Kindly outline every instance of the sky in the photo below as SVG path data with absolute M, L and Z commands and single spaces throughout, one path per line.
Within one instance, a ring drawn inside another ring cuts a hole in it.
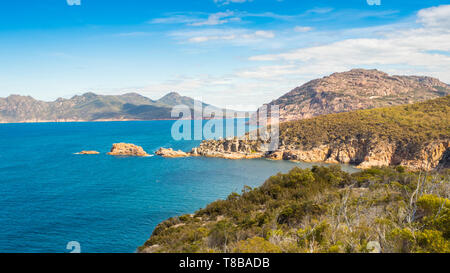
M 108 95 L 136 92 L 156 100 L 170 91 L 200 99 L 213 105 L 241 110 L 252 110 L 281 96 L 296 87 L 316 78 L 356 68 L 378 69 L 395 75 L 424 75 L 436 77 L 450 84 L 450 5 L 449 1 L 389 0 L 304 1 L 296 0 L 147 0 L 17 0 L 2 2 L 0 6 L 0 98 L 12 94 L 29 95 L 35 98 L 48 101 L 89 92 Z

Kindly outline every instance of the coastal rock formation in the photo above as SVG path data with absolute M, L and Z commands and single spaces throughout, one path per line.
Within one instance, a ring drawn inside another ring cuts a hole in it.
M 438 168 L 439 169 L 443 169 L 450 168 L 450 149 L 447 149 L 444 154 L 442 158 L 439 163 Z
M 203 141 L 199 146 L 195 148 L 191 151 L 187 153 L 182 151 L 175 151 L 169 147 L 169 149 L 161 148 L 154 154 L 167 158 L 188 157 L 193 157 L 198 156 L 214 158 L 220 158 L 237 160 L 242 159 L 253 159 L 260 158 L 264 157 L 265 152 L 262 152 L 260 143 L 256 142 L 250 142 L 243 139 L 231 138 L 233 139 L 227 139 Z
M 230 159 L 252 159 L 264 157 L 264 153 L 262 149 L 262 142 L 254 141 L 250 141 L 245 139 L 231 138 L 226 139 L 203 141 L 199 147 L 193 149 L 191 153 L 192 155 L 208 157 L 212 157 Z
M 191 151 L 187 156 L 194 156 L 217 157 L 231 159 L 265 158 L 273 160 L 284 160 L 349 164 L 362 168 L 389 166 L 404 166 L 412 170 L 428 170 L 448 167 L 450 142 L 449 127 L 450 96 L 411 105 L 357 111 L 346 113 L 332 114 L 304 120 L 280 123 L 279 146 L 276 151 L 268 151 L 267 142 L 259 140 L 253 140 L 253 134 L 248 134 L 243 137 L 204 141 L 196 148 Z
M 278 105 L 280 109 L 280 122 L 311 118 L 316 116 L 334 113 L 347 112 L 362 109 L 368 109 L 413 103 L 423 101 L 448 95 L 450 94 L 450 86 L 434 78 L 419 76 L 391 76 L 386 73 L 376 70 L 354 69 L 350 71 L 339 73 L 335 73 L 329 76 L 319 79 L 313 80 L 303 85 L 292 90 L 278 99 L 271 102 L 267 105 Z M 252 119 L 254 124 L 256 121 L 256 115 Z
M 161 148 L 154 154 L 164 157 L 168 158 L 172 158 L 187 157 L 191 155 L 182 151 L 176 151 L 171 148 L 167 149 L 163 148 Z
M 187 153 L 170 149 L 161 149 L 155 154 L 165 157 L 181 157 L 198 156 L 229 159 L 235 160 L 264 158 L 272 160 L 287 160 L 313 163 L 318 162 L 341 164 L 351 164 L 363 169 L 374 167 L 393 166 L 401 165 L 413 170 L 430 170 L 438 167 L 443 168 L 449 168 L 450 146 L 450 140 L 446 140 L 436 141 L 422 145 L 422 148 L 418 147 L 409 147 L 399 143 L 395 144 L 372 139 L 362 139 L 349 141 L 348 143 L 323 145 L 311 148 L 297 148 L 285 146 L 281 146 L 278 150 L 271 152 L 265 152 L 257 146 L 256 142 L 243 139 L 237 140 L 221 140 L 205 141 L 198 147 Z
M 101 154 L 97 151 L 82 151 L 77 154 L 84 155 L 94 155 Z
M 448 168 L 448 162 L 449 152 L 446 153 L 450 146 L 450 140 L 436 141 L 423 145 L 423 148 L 419 148 L 419 151 L 410 150 L 406 147 L 401 145 L 370 140 L 366 141 L 355 141 L 349 142 L 355 145 L 344 143 L 340 145 L 324 145 L 309 149 L 287 150 L 283 146 L 277 151 L 265 154 L 266 158 L 274 160 L 287 160 L 307 162 L 318 162 L 348 164 L 353 164 L 360 168 L 365 169 L 373 167 L 394 166 L 399 165 L 404 166 L 412 170 L 429 170 L 437 168 L 439 164 L 444 168 Z
M 117 144 L 113 144 L 113 146 L 111 150 L 108 154 L 108 155 L 121 156 L 134 156 L 143 157 L 150 156 L 143 149 L 142 147 L 133 144 L 119 143 L 115 143 Z

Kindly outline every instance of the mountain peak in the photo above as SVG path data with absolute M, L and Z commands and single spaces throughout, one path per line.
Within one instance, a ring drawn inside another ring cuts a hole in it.
M 344 72 L 334 73 L 328 76 L 318 79 L 313 80 L 295 89 L 269 104 L 280 106 L 280 121 L 286 121 L 310 118 L 319 115 L 351 111 L 356 110 L 412 103 L 431 99 L 450 94 L 450 87 L 446 84 L 441 82 L 437 79 L 429 77 L 417 76 L 402 76 L 390 75 L 382 71 L 374 69 L 363 69 L 359 68 Z
M 183 97 L 177 92 L 171 92 L 167 94 L 162 98 L 174 98 Z
M 98 95 L 92 92 L 87 92 L 83 94 L 82 97 L 89 98 L 93 98 L 98 96 Z

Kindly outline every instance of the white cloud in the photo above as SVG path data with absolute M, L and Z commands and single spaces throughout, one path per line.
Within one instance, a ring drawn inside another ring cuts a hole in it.
M 273 31 L 265 31 L 261 30 L 259 31 L 255 31 L 255 32 L 250 34 L 246 34 L 242 35 L 242 38 L 247 39 L 256 39 L 261 38 L 266 39 L 270 39 L 275 37 L 275 35 Z
M 232 40 L 236 39 L 237 36 L 235 35 L 224 35 L 222 36 L 199 36 L 190 38 L 188 41 L 194 43 L 200 43 L 217 40 Z
M 313 28 L 312 27 L 304 26 L 296 26 L 294 29 L 295 32 L 308 32 L 313 30 Z
M 275 33 L 273 31 L 263 30 L 257 30 L 257 31 L 246 29 L 205 29 L 207 30 L 195 31 L 189 31 L 175 32 L 170 35 L 179 39 L 186 40 L 191 43 L 203 43 L 213 41 L 229 41 L 239 45 L 259 42 L 264 40 L 271 39 L 275 37 Z
M 418 22 L 422 23 L 425 27 L 434 28 L 436 27 L 449 29 L 450 27 L 450 5 L 442 5 L 437 7 L 433 7 L 421 10 L 418 13 Z
M 232 17 L 235 13 L 231 11 L 227 11 L 225 12 L 220 12 L 212 14 L 208 16 L 207 20 L 194 22 L 193 22 L 188 25 L 195 26 L 207 26 L 224 24 L 229 22 L 233 22 L 240 21 L 240 17 Z
M 227 10 L 227 11 L 208 14 L 206 13 L 195 13 L 175 14 L 171 14 L 166 17 L 153 19 L 148 23 L 155 24 L 184 24 L 190 26 L 194 26 L 198 27 L 203 26 L 210 26 L 226 24 L 226 23 L 239 22 L 241 21 L 241 15 L 236 13 L 232 11 Z
M 205 26 L 218 25 L 235 22 L 243 22 L 243 18 L 267 18 L 284 21 L 293 21 L 310 16 L 314 16 L 320 14 L 330 13 L 333 9 L 329 8 L 321 8 L 317 9 L 311 9 L 299 14 L 289 15 L 278 14 L 271 12 L 250 13 L 243 11 L 232 11 L 228 10 L 223 12 L 212 13 L 196 12 L 174 13 L 166 14 L 166 17 L 158 18 L 154 18 L 148 22 L 152 24 L 184 24 L 190 26 Z M 375 12 L 361 16 L 377 16 L 381 14 L 385 15 L 385 11 L 381 13 Z M 346 16 L 344 15 L 340 14 L 336 16 Z
M 200 21 L 201 20 L 191 15 L 179 14 L 175 14 L 167 17 L 159 18 L 152 19 L 149 23 L 154 24 L 192 24 L 192 23 Z
M 450 9 L 448 5 L 418 11 L 417 17 L 422 26 L 418 28 L 410 28 L 386 32 L 378 37 L 372 38 L 353 38 L 320 45 L 301 48 L 283 53 L 259 55 L 251 57 L 250 60 L 257 61 L 274 62 L 274 64 L 258 67 L 239 72 L 239 75 L 244 77 L 265 78 L 295 75 L 300 75 L 304 73 L 321 75 L 326 72 L 333 72 L 358 67 L 372 67 L 390 70 L 399 74 L 404 74 L 406 70 L 416 73 L 422 73 L 438 77 L 445 81 L 450 82 L 450 29 L 446 26 L 447 22 L 446 18 L 450 18 Z
M 221 5 L 228 5 L 232 3 L 240 3 L 251 2 L 254 0 L 214 0 L 214 3 Z
M 207 102 L 220 106 L 231 104 L 240 104 L 245 105 L 247 101 L 257 105 L 268 102 L 284 94 L 290 90 L 310 80 L 337 72 L 345 71 L 354 68 L 376 68 L 391 74 L 404 75 L 426 75 L 439 78 L 445 82 L 450 83 L 450 29 L 448 19 L 450 15 L 449 5 L 420 10 L 415 18 L 410 20 L 392 25 L 329 31 L 312 30 L 302 33 L 295 33 L 294 24 L 290 29 L 277 31 L 277 40 L 274 32 L 266 30 L 255 30 L 236 28 L 201 28 L 172 32 L 171 37 L 183 42 L 197 43 L 215 42 L 214 46 L 223 44 L 240 45 L 250 45 L 252 49 L 267 50 L 270 44 L 280 42 L 283 49 L 287 45 L 296 45 L 298 49 L 282 51 L 277 47 L 270 47 L 272 53 L 252 56 L 246 66 L 224 75 L 191 75 L 187 77 L 179 77 L 170 81 L 152 83 L 142 90 L 150 96 L 155 92 L 162 95 L 169 91 L 175 90 L 190 96 L 204 96 Z M 318 10 L 317 12 L 327 12 L 327 10 Z M 298 26 L 305 29 L 309 26 Z
M 147 86 L 139 88 L 118 91 L 123 93 L 136 91 L 146 96 L 153 98 L 157 98 L 162 96 L 171 91 L 176 91 L 183 95 L 189 96 L 206 102 L 213 105 L 230 109 L 246 111 L 254 111 L 262 104 L 274 98 L 274 92 L 284 92 L 292 85 L 281 85 L 277 82 L 272 82 L 244 79 L 229 75 L 214 76 L 207 74 L 201 74 L 190 76 L 178 76 L 171 80 L 162 82 L 150 82 Z M 117 94 L 118 90 L 116 90 L 111 94 Z

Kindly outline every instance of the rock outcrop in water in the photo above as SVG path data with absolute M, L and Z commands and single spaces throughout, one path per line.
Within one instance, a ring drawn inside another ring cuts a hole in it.
M 155 154 L 163 157 L 170 158 L 188 157 L 190 156 L 190 154 L 182 151 L 176 151 L 171 148 L 167 149 L 163 148 L 160 148 Z
M 190 152 L 176 151 L 170 148 L 169 149 L 161 148 L 154 154 L 168 158 L 189 157 L 193 157 L 200 156 L 214 158 L 235 159 L 233 160 L 246 159 L 253 159 L 265 157 L 264 156 L 265 153 L 261 150 L 261 145 L 258 145 L 258 142 L 247 141 L 244 139 L 239 139 L 227 139 L 203 141 L 200 146 L 193 149 Z
M 96 155 L 101 154 L 97 151 L 82 151 L 77 154 L 84 155 Z
M 133 144 L 119 143 L 115 143 L 117 144 L 113 144 L 113 146 L 111 150 L 108 154 L 108 155 L 121 156 L 134 156 L 143 157 L 150 156 L 143 149 L 142 147 Z

